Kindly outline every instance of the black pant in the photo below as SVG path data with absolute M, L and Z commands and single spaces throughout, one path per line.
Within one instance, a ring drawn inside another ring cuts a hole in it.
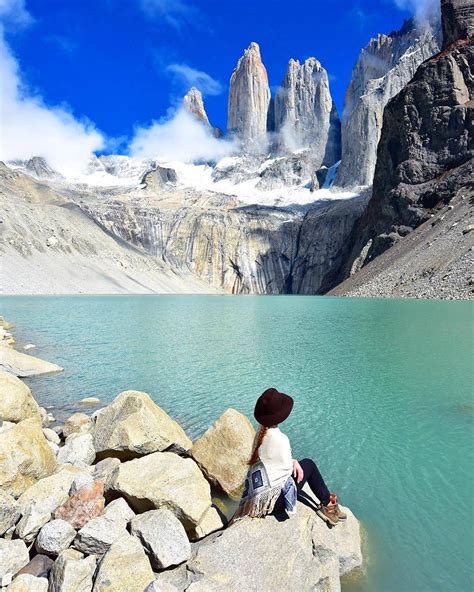
M 330 493 L 318 468 L 313 460 L 307 458 L 300 461 L 299 462 L 304 473 L 304 477 L 300 483 L 296 483 L 296 478 L 295 481 L 296 484 L 299 498 L 303 487 L 307 482 L 311 490 L 323 505 L 327 505 L 330 501 Z M 283 494 L 281 493 L 274 507 L 274 513 L 280 512 L 284 507 L 284 501 Z

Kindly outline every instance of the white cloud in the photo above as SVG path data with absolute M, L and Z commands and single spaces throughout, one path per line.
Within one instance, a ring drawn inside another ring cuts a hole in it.
M 222 93 L 223 89 L 221 83 L 213 78 L 208 74 L 206 72 L 195 69 L 185 64 L 173 63 L 166 67 L 166 71 L 173 75 L 176 80 L 184 85 L 186 91 L 193 86 L 197 87 L 203 95 L 218 95 Z
M 3 31 L 0 25 L 0 72 L 1 88 L 0 111 L 0 160 L 26 159 L 35 156 L 42 156 L 55 169 L 66 175 L 70 175 L 83 170 L 93 152 L 104 147 L 104 138 L 88 120 L 80 121 L 64 106 L 49 107 L 40 96 L 36 95 L 22 83 L 18 63 L 4 39 Z
M 421 22 L 433 19 L 439 18 L 440 10 L 440 4 L 439 0 L 394 0 L 397 7 L 403 10 L 407 10 L 413 13 L 417 19 Z
M 34 20 L 30 13 L 27 10 L 25 4 L 25 0 L 0 0 L 0 18 L 2 21 L 7 22 L 11 25 L 15 25 L 19 27 L 24 27 L 30 25 Z
M 162 161 L 169 161 L 176 160 L 188 163 L 202 161 L 216 161 L 237 151 L 238 147 L 237 142 L 226 139 L 218 139 L 213 136 L 211 129 L 199 121 L 181 107 L 178 111 L 171 112 L 167 117 L 157 122 L 153 122 L 150 127 L 138 128 L 128 150 L 132 156 L 140 158 L 155 158 Z
M 200 13 L 196 7 L 182 0 L 139 0 L 139 5 L 146 16 L 154 20 L 162 20 L 169 25 L 179 30 L 186 26 L 193 26 L 199 23 L 200 19 Z

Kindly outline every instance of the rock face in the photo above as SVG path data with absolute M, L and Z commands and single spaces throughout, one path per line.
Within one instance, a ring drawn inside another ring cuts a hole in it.
M 193 457 L 209 480 L 227 494 L 237 496 L 244 481 L 248 468 L 247 462 L 251 455 L 253 443 L 255 436 L 255 431 L 250 421 L 244 415 L 233 409 L 228 409 L 195 443 L 191 451 Z
M 191 547 L 187 536 L 183 526 L 173 513 L 163 507 L 161 510 L 152 510 L 144 513 L 133 518 L 131 524 L 131 534 L 137 536 L 141 541 L 149 556 L 152 566 L 157 569 L 163 569 L 182 563 L 190 558 L 191 554 Z
M 364 214 L 356 224 L 342 256 L 343 261 L 338 280 L 348 276 L 356 261 L 358 266 L 365 265 L 412 231 L 455 197 L 468 199 L 474 192 L 472 184 L 474 144 L 473 101 L 474 87 L 474 50 L 472 40 L 459 40 L 422 64 L 411 81 L 386 107 L 374 181 L 373 195 Z M 444 29 L 452 31 L 464 27 L 447 21 L 456 16 L 456 3 L 442 3 Z M 467 14 L 463 7 L 461 14 L 465 20 Z
M 447 47 L 459 39 L 464 39 L 474 36 L 474 14 L 471 0 L 441 0 L 442 12 L 443 48 Z
M 112 404 L 99 413 L 93 430 L 94 446 L 99 458 L 106 456 L 115 456 L 122 459 L 128 459 L 158 451 L 162 451 L 172 446 L 185 450 L 191 448 L 192 442 L 186 435 L 183 429 L 144 393 L 137 391 L 125 391 L 116 397 Z
M 63 370 L 60 366 L 20 352 L 6 345 L 0 344 L 0 369 L 19 377 L 25 377 L 58 372 Z
M 138 512 L 164 507 L 170 509 L 183 524 L 186 530 L 192 529 L 198 525 L 205 513 L 211 506 L 210 487 L 196 464 L 192 459 L 180 457 L 173 453 L 165 452 L 158 452 L 121 464 L 117 475 L 111 486 L 110 490 L 126 498 L 134 510 Z M 142 478 L 146 475 L 147 479 Z
M 326 71 L 315 58 L 309 58 L 301 65 L 298 60 L 290 59 L 285 77 L 275 96 L 275 130 L 279 135 L 279 147 L 283 152 L 290 153 L 303 148 L 311 148 L 314 170 L 323 165 L 330 166 L 340 159 L 340 124 L 336 109 L 330 93 L 328 76 Z
M 94 585 L 93 592 L 142 592 L 154 579 L 154 575 L 149 561 L 140 542 L 135 537 L 125 534 L 112 545 L 102 560 L 99 567 Z
M 349 511 L 347 522 L 329 530 L 326 525 L 311 509 L 299 504 L 296 515 L 282 522 L 271 516 L 261 519 L 244 519 L 231 526 L 221 533 L 210 537 L 198 546 L 187 566 L 188 579 L 186 590 L 190 592 L 205 591 L 213 592 L 231 590 L 255 589 L 255 581 L 261 590 L 298 590 L 302 592 L 316 590 L 340 591 L 340 576 L 362 565 L 361 544 L 358 522 Z
M 384 108 L 390 99 L 396 95 L 411 79 L 419 65 L 439 50 L 439 33 L 424 25 L 417 27 L 414 20 L 405 22 L 403 28 L 388 35 L 378 35 L 363 49 L 353 70 L 351 82 L 346 93 L 342 129 L 342 160 L 336 178 L 335 185 L 342 187 L 366 186 L 372 184 L 377 156 L 377 148 L 381 133 Z
M 211 126 L 206 112 L 204 106 L 204 104 L 201 92 L 196 88 L 192 87 L 187 93 L 183 99 L 183 108 L 207 126 Z
M 20 422 L 13 427 L 6 431 L 0 432 L 0 488 L 5 492 L 17 497 L 42 478 L 52 474 L 56 467 L 56 459 L 42 431 L 40 423 L 35 419 L 28 419 Z
M 270 92 L 267 73 L 262 61 L 258 44 L 252 42 L 239 60 L 230 80 L 228 107 L 228 132 L 236 133 L 247 150 L 259 152 L 266 143 L 267 119 L 270 100 Z
M 31 417 L 40 418 L 39 406 L 34 399 L 28 386 L 12 374 L 0 370 L 0 416 L 4 421 L 17 422 Z

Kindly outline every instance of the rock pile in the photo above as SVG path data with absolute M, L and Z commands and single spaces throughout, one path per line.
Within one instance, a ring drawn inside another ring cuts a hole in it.
M 140 592 L 158 590 L 229 590 L 254 589 L 256 575 L 260 590 L 281 589 L 282 581 L 287 589 L 312 590 L 322 586 L 328 591 L 340 589 L 339 576 L 361 565 L 359 524 L 350 511 L 347 522 L 330 531 L 313 511 L 301 505 L 293 519 L 280 522 L 271 516 L 264 519 L 244 519 L 224 530 L 225 519 L 212 502 L 211 484 L 227 494 L 238 491 L 245 475 L 245 464 L 255 434 L 248 419 L 233 409 L 227 410 L 203 436 L 193 444 L 179 425 L 144 393 L 129 391 L 119 394 L 112 403 L 89 416 L 79 412 L 53 430 L 48 428 L 28 387 L 16 377 L 1 373 L 1 412 L 9 419 L 0 426 L 0 589 L 10 592 L 29 590 L 55 592 Z

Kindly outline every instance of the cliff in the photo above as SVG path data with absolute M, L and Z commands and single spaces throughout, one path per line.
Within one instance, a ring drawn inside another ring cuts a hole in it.
M 439 50 L 439 34 L 426 25 L 419 25 L 413 20 L 405 23 L 403 28 L 388 35 L 378 35 L 363 49 L 353 70 L 351 81 L 346 93 L 342 129 L 342 153 L 341 162 L 335 182 L 335 186 L 346 187 L 367 186 L 372 184 L 376 163 L 378 145 L 381 133 L 384 109 L 388 102 L 410 81 L 419 65 Z
M 385 108 L 382 134 L 378 150 L 372 197 L 363 216 L 357 222 L 345 249 L 340 254 L 342 262 L 338 277 L 343 279 L 400 241 L 407 243 L 413 230 L 436 215 L 447 206 L 456 209 L 462 204 L 467 205 L 465 228 L 472 217 L 472 199 L 474 195 L 474 124 L 473 119 L 474 67 L 473 37 L 460 37 L 454 41 L 448 36 L 443 45 L 444 50 L 420 65 L 413 79 Z M 467 9 L 465 2 L 442 3 L 443 31 L 473 32 L 465 23 L 472 22 L 474 7 Z M 470 233 L 466 233 L 462 246 L 462 256 L 470 250 Z M 442 216 L 436 219 L 445 232 L 450 217 Z M 448 249 L 441 257 L 449 261 L 451 255 Z M 332 276 L 327 279 L 328 283 L 339 283 Z M 428 276 L 434 272 L 427 267 L 426 272 Z

